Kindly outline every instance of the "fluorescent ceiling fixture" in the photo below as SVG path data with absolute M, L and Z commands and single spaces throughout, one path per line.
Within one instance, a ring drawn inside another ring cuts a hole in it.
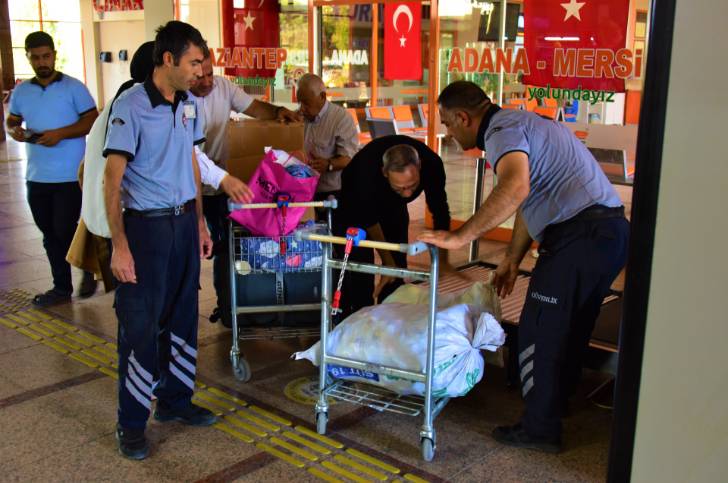
M 556 36 L 556 37 L 552 36 L 548 36 L 544 38 L 547 41 L 578 41 L 581 39 L 578 37 L 560 37 Z

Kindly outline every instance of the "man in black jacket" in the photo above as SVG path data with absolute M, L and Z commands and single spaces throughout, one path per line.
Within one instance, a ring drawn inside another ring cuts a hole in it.
M 425 192 L 427 206 L 433 216 L 435 229 L 449 230 L 450 215 L 445 188 L 445 173 L 442 159 L 422 142 L 403 135 L 394 135 L 374 139 L 357 153 L 342 173 L 342 187 L 339 207 L 334 213 L 334 233 L 342 237 L 348 227 L 359 227 L 367 231 L 367 240 L 408 243 L 409 215 L 407 205 Z M 344 317 L 365 306 L 372 305 L 375 299 L 384 300 L 402 281 L 383 276 L 375 288 L 373 275 L 350 272 L 346 276 L 346 282 L 343 288 L 341 306 Z M 407 268 L 406 253 L 379 251 L 384 265 Z M 355 248 L 349 260 L 373 264 L 374 255 L 371 249 Z

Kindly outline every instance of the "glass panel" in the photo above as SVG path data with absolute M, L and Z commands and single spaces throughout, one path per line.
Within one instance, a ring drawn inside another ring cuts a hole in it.
M 440 89 L 458 79 L 474 81 L 497 103 L 502 89 L 502 108 L 522 109 L 553 118 L 572 130 L 592 152 L 615 187 L 628 211 L 631 206 L 631 192 L 644 67 L 646 63 L 645 41 L 649 31 L 649 13 L 635 10 L 636 6 L 644 7 L 645 2 L 604 2 L 603 8 L 590 8 L 594 3 L 584 2 L 560 3 L 550 6 L 549 2 L 533 0 L 527 4 L 528 11 L 524 11 L 522 2 L 510 1 L 506 9 L 505 50 L 499 50 L 500 2 L 455 0 L 440 3 Z M 467 196 L 459 203 L 463 193 L 472 193 L 467 180 L 463 186 L 451 186 L 450 179 L 462 179 L 462 173 L 452 171 L 459 164 L 471 177 L 477 151 L 463 152 L 455 143 L 443 142 L 442 153 L 448 176 L 448 193 L 454 218 L 467 219 L 471 213 Z M 486 196 L 495 182 L 491 171 L 487 170 L 485 185 Z M 626 37 L 633 27 L 634 39 Z
M 10 24 L 11 32 L 11 42 L 13 47 L 22 47 L 24 48 L 26 36 L 31 33 L 40 30 L 40 23 L 33 21 L 23 21 L 11 20 Z
M 8 4 L 9 12 L 9 18 L 12 20 L 33 20 L 38 19 L 39 15 L 37 1 L 29 0 L 9 0 Z
M 80 5 L 78 1 L 46 0 L 42 0 L 41 7 L 43 21 L 61 21 L 80 22 Z M 28 4 L 34 2 L 26 0 Z
M 289 5 L 282 4 L 279 20 L 280 26 L 280 47 L 287 50 L 287 59 L 276 73 L 274 99 L 276 103 L 289 103 L 293 104 L 293 92 L 296 80 L 308 71 L 308 17 L 307 2 L 296 2 L 299 4 Z
M 321 8 L 321 20 L 322 30 L 321 46 L 322 78 L 327 86 L 331 101 L 350 107 L 364 107 L 369 101 L 371 84 L 370 79 L 371 33 L 371 5 L 356 5 L 354 6 L 326 6 Z
M 60 71 L 84 82 L 84 67 L 83 63 L 81 31 L 79 23 L 71 22 L 43 22 L 44 30 L 50 34 L 54 40 L 57 53 L 56 62 L 56 70 Z
M 31 78 L 35 75 L 31 67 L 25 54 L 24 47 L 16 48 L 12 48 L 14 67 L 15 74 L 15 78 L 18 79 L 23 80 Z

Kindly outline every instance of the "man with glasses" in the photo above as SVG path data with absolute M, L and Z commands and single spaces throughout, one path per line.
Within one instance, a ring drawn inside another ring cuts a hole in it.
M 374 139 L 357 153 L 342 173 L 339 208 L 334 211 L 334 232 L 342 237 L 349 226 L 363 228 L 367 233 L 367 239 L 397 243 L 408 243 L 409 219 L 408 204 L 416 199 L 424 192 L 427 206 L 433 217 L 435 229 L 450 230 L 450 213 L 445 188 L 446 178 L 442 159 L 424 143 L 404 135 L 394 135 Z M 383 299 L 402 283 L 401 279 L 382 277 L 375 288 L 373 275 L 352 272 L 347 274 L 342 292 L 341 308 L 344 316 Z M 407 268 L 406 254 L 387 251 L 379 251 L 384 265 Z M 366 263 L 374 263 L 373 250 L 360 248 L 352 251 L 351 260 Z M 448 261 L 445 252 L 443 265 Z
M 85 139 L 98 114 L 94 101 L 85 85 L 81 81 L 55 70 L 56 53 L 52 36 L 38 30 L 28 35 L 25 40 L 26 55 L 36 75 L 15 88 L 10 101 L 9 114 L 6 123 L 9 133 L 14 140 L 25 143 L 28 162 L 26 177 L 27 181 L 27 197 L 34 221 L 43 234 L 43 243 L 51 268 L 53 288 L 34 297 L 32 301 L 37 306 L 46 307 L 70 301 L 73 290 L 71 268 L 66 259 L 77 225 L 81 208 L 81 192 L 77 179 L 79 165 L 84 155 Z M 78 296 L 90 297 L 97 289 L 93 274 L 85 271 Z

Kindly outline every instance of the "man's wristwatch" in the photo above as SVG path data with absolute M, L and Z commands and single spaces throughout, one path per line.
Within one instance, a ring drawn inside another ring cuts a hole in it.
M 331 161 L 332 160 L 328 160 L 328 165 L 327 170 L 328 172 L 332 172 L 334 169 L 334 167 Z

